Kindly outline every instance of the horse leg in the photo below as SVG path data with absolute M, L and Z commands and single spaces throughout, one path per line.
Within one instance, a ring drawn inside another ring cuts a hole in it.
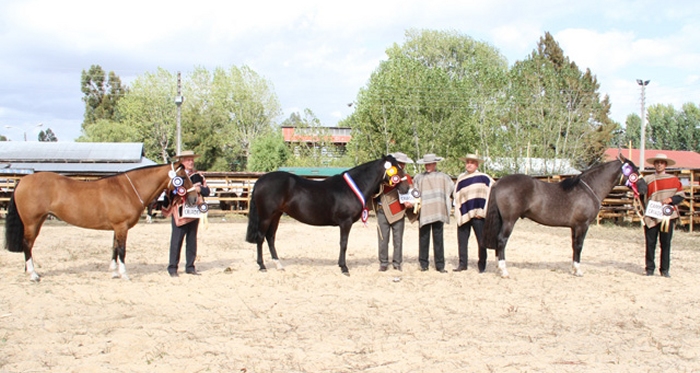
M 257 262 L 259 266 L 259 271 L 262 272 L 266 272 L 266 267 L 264 263 L 263 256 L 262 251 L 263 253 L 262 245 L 263 247 L 263 243 L 265 240 L 265 238 L 261 238 L 263 239 L 258 239 L 257 246 Z
M 40 275 L 36 272 L 35 267 L 33 262 L 32 251 L 33 246 L 35 237 L 30 240 L 26 240 L 28 241 L 24 250 L 25 262 L 25 271 L 30 274 L 30 281 L 34 282 L 38 282 L 41 280 Z
M 512 232 L 514 226 L 514 222 L 509 220 L 504 219 L 503 224 L 497 238 L 498 242 L 496 253 L 499 259 L 498 263 L 498 267 L 501 273 L 501 278 L 509 278 L 509 273 L 506 266 L 505 251 L 506 245 Z
M 279 259 L 275 246 L 276 232 L 278 228 L 281 217 L 281 215 L 275 218 L 274 218 L 269 227 L 267 232 L 266 239 L 268 243 L 269 252 L 272 258 L 273 262 L 278 270 L 284 270 L 284 267 Z
M 41 227 L 46 218 L 47 217 L 43 217 L 37 224 L 25 227 L 24 238 L 24 245 L 25 267 L 25 272 L 30 273 L 30 281 L 35 282 L 40 282 L 41 277 L 36 271 L 34 263 L 33 258 L 32 252 L 33 246 L 38 235 Z
M 120 277 L 125 280 L 131 280 L 127 274 L 125 263 L 127 229 L 115 229 L 114 233 L 113 246 L 113 252 L 112 261 L 109 268 L 113 271 L 112 278 L 118 278 Z
M 580 268 L 580 259 L 584 240 L 588 229 L 588 225 L 580 227 L 574 227 L 571 229 L 572 233 L 572 246 L 573 250 L 572 271 L 573 275 L 579 277 L 584 276 Z
M 339 257 L 338 264 L 341 270 L 344 275 L 349 276 L 349 270 L 346 264 L 346 256 L 348 239 L 350 230 L 352 226 L 352 221 L 348 222 L 344 222 L 340 224 L 340 252 Z

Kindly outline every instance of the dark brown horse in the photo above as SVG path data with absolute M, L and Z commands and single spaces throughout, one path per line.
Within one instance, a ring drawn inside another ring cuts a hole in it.
M 112 263 L 113 277 L 121 277 L 128 280 L 125 264 L 126 242 L 128 230 L 137 223 L 147 204 L 164 190 L 171 191 L 180 183 L 180 195 L 187 193 L 187 203 L 196 204 L 197 195 L 181 164 L 177 162 L 172 164 L 145 167 L 91 181 L 79 181 L 53 172 L 40 172 L 23 177 L 17 185 L 9 203 L 5 225 L 6 249 L 12 252 L 25 252 L 25 269 L 30 275 L 31 281 L 40 281 L 40 276 L 36 273 L 32 257 L 32 247 L 47 216 L 52 215 L 65 222 L 83 228 L 114 231 Z
M 567 179 L 559 183 L 547 183 L 522 174 L 509 175 L 501 178 L 493 186 L 489 199 L 485 224 L 484 239 L 486 247 L 495 249 L 499 260 L 499 267 L 502 277 L 508 277 L 505 260 L 505 247 L 518 218 L 528 218 L 542 225 L 560 227 L 571 227 L 573 258 L 572 267 L 574 275 L 583 276 L 580 267 L 580 258 L 584 240 L 590 224 L 596 217 L 600 209 L 602 201 L 620 181 L 625 181 L 636 192 L 636 182 L 639 177 L 637 167 L 630 161 L 619 155 L 619 159 L 596 166 L 572 178 Z
M 285 213 L 302 223 L 318 226 L 340 226 L 340 253 L 338 263 L 343 274 L 350 275 L 345 260 L 349 233 L 354 222 L 367 213 L 366 204 L 379 190 L 381 184 L 387 182 L 398 184 L 400 193 L 407 193 L 408 189 L 405 174 L 393 156 L 388 155 L 377 160 L 363 164 L 338 175 L 333 176 L 322 181 L 309 180 L 287 172 L 279 171 L 264 174 L 255 184 L 250 205 L 246 242 L 257 244 L 257 261 L 260 271 L 266 271 L 262 256 L 262 245 L 266 239 L 272 257 L 278 269 L 282 269 L 275 247 L 275 238 L 281 216 Z

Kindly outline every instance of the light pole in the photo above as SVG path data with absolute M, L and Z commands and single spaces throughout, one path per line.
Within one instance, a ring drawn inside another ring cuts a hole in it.
M 640 147 L 640 161 L 639 166 L 641 170 L 645 170 L 645 129 L 646 125 L 645 106 L 645 87 L 649 84 L 650 80 L 644 81 L 640 79 L 636 79 L 637 83 L 641 86 L 641 124 Z
M 177 95 L 175 98 L 175 103 L 177 106 L 177 117 L 176 124 L 177 128 L 176 129 L 177 133 L 176 146 L 176 155 L 179 155 L 181 152 L 181 106 L 185 98 L 181 94 L 181 74 L 182 73 L 178 72 L 177 77 Z
M 13 126 L 7 125 L 3 126 L 8 129 L 18 129 L 23 131 L 23 136 L 25 143 L 27 140 L 27 130 Z M 43 123 L 40 123 L 33 126 L 32 129 L 36 128 L 44 126 L 43 125 Z

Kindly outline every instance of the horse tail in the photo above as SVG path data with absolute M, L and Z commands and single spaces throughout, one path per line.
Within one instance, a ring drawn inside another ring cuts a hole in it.
M 5 248 L 11 252 L 24 252 L 25 247 L 24 236 L 24 224 L 18 212 L 13 194 L 10 199 L 5 220 Z
M 257 243 L 258 239 L 261 235 L 259 231 L 259 218 L 255 201 L 254 195 L 256 194 L 254 190 L 250 200 L 248 216 L 248 224 L 246 236 L 246 241 L 250 243 Z
M 495 194 L 495 190 L 492 190 L 489 197 L 488 206 L 484 226 L 484 244 L 487 248 L 498 249 L 498 235 L 503 224 L 502 219 Z

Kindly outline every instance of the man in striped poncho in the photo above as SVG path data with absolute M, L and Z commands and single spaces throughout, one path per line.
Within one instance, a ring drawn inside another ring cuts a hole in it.
M 459 176 L 455 185 L 454 193 L 455 205 L 454 213 L 457 221 L 459 262 L 459 266 L 453 270 L 457 272 L 468 270 L 468 243 L 471 231 L 473 229 L 477 239 L 479 259 L 478 264 L 479 273 L 483 273 L 486 266 L 487 250 L 483 243 L 484 218 L 486 214 L 486 206 L 492 185 L 495 181 L 488 175 L 477 170 L 483 160 L 474 154 L 469 154 L 465 157 L 459 159 L 465 162 L 466 171 Z

